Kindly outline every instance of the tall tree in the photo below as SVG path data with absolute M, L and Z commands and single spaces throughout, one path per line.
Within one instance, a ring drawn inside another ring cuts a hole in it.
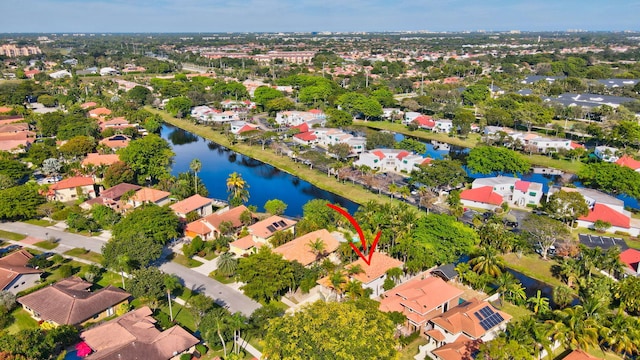
M 197 195 L 198 191 L 197 188 L 198 180 L 197 176 L 202 167 L 202 164 L 200 160 L 196 158 L 195 158 L 191 161 L 190 165 L 190 169 L 194 172 L 195 178 L 194 184 L 195 188 L 195 192 Z
M 534 246 L 536 246 L 540 249 L 542 257 L 546 260 L 550 247 L 555 245 L 558 240 L 564 240 L 568 238 L 569 232 L 565 225 L 558 221 L 545 216 L 530 214 L 524 221 L 522 227 L 525 232 L 525 235 Z
M 175 275 L 169 274 L 165 274 L 164 281 L 164 286 L 167 293 L 167 299 L 169 307 L 170 313 L 170 319 L 173 323 L 174 318 L 173 317 L 172 305 L 171 294 L 174 290 L 178 289 L 181 286 L 179 278 L 178 279 Z
M 272 199 L 265 202 L 264 206 L 265 212 L 266 210 L 269 214 L 276 215 L 282 215 L 286 209 L 287 208 L 287 204 L 281 200 L 277 199 Z
M 546 211 L 554 217 L 566 222 L 570 222 L 573 226 L 573 222 L 579 217 L 589 215 L 589 206 L 581 193 L 574 191 L 569 191 L 569 192 L 560 190 L 552 194 L 545 206 Z
M 316 302 L 298 312 L 271 320 L 267 329 L 265 340 L 264 354 L 271 359 L 308 359 L 312 360 L 330 358 L 361 359 L 370 357 L 375 354 L 376 359 L 395 359 L 397 355 L 397 340 L 394 336 L 395 328 L 393 324 L 386 315 L 371 307 L 360 307 L 359 302 L 348 301 L 343 303 L 334 303 Z
M 238 206 L 248 201 L 249 195 L 248 190 L 249 186 L 242 177 L 241 175 L 234 171 L 227 179 L 226 183 L 227 187 L 227 191 L 229 195 L 230 206 Z
M 469 153 L 467 160 L 467 164 L 473 172 L 482 174 L 503 173 L 511 173 L 515 174 L 528 172 L 530 168 L 530 163 L 515 151 L 499 147 L 480 146 L 472 149 Z
M 226 252 L 218 256 L 217 263 L 217 269 L 219 273 L 225 276 L 230 276 L 236 273 L 238 262 L 233 253 L 229 252 Z
M 239 260 L 237 269 L 238 279 L 245 284 L 242 288 L 246 295 L 254 299 L 261 301 L 265 301 L 277 298 L 283 293 L 285 289 L 292 287 L 293 283 L 293 270 L 290 263 L 284 259 L 278 254 L 272 252 L 268 247 L 264 246 L 258 252 L 247 257 Z
M 169 176 L 169 168 L 172 163 L 173 156 L 175 155 L 167 141 L 155 134 L 151 134 L 142 138 L 131 141 L 127 147 L 119 150 L 120 159 L 132 168 L 137 176 L 139 184 L 144 184 L 148 182 L 154 183 L 163 178 Z

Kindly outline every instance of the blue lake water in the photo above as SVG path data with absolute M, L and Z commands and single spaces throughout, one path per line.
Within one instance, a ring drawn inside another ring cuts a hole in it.
M 231 151 L 226 148 L 184 130 L 165 124 L 161 130 L 161 136 L 170 143 L 175 153 L 174 164 L 171 171 L 173 175 L 183 172 L 189 171 L 189 164 L 194 158 L 198 158 L 202 163 L 202 168 L 198 175 L 206 186 L 209 192 L 209 197 L 220 199 L 227 199 L 226 180 L 233 171 L 239 173 L 249 186 L 250 195 L 248 205 L 255 205 L 262 212 L 264 203 L 271 199 L 280 199 L 288 205 L 284 215 L 297 217 L 302 215 L 302 206 L 309 201 L 315 199 L 325 199 L 333 203 L 339 204 L 353 213 L 357 210 L 358 204 L 342 197 L 321 189 L 309 183 L 272 166 Z

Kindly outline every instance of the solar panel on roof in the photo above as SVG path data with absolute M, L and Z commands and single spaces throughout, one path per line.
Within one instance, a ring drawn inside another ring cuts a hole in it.
M 283 226 L 283 227 L 287 225 L 285 221 L 281 220 L 277 223 L 281 226 Z
M 480 322 L 480 326 L 485 330 L 488 330 L 498 325 L 504 321 L 504 318 L 498 313 L 492 313 L 492 314 Z
M 270 225 L 266 228 L 271 232 L 275 232 L 277 230 L 271 225 Z
M 494 313 L 492 309 L 488 306 L 485 306 L 479 311 L 481 315 L 485 318 L 489 317 L 490 315 Z
M 483 320 L 483 316 L 478 312 L 474 312 L 474 314 L 478 319 L 478 320 L 482 321 Z

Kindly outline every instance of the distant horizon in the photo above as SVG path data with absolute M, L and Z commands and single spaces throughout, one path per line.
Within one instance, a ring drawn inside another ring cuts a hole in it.
M 440 34 L 503 34 L 507 35 L 538 34 L 554 34 L 558 33 L 569 34 L 599 34 L 603 33 L 624 34 L 622 33 L 635 34 L 640 33 L 640 30 L 592 30 L 570 29 L 544 30 L 533 30 L 507 29 L 505 30 L 461 30 L 439 31 L 417 30 L 398 30 L 344 31 L 237 31 L 233 32 L 229 31 L 210 32 L 200 31 L 176 31 L 172 32 L 146 31 L 97 32 L 83 31 L 66 32 L 62 31 L 24 32 L 0 32 L 0 35 L 67 35 L 71 36 L 76 35 L 120 35 L 124 34 L 129 35 L 151 35 L 155 34 L 162 35 L 219 35 L 242 34 L 293 34 L 327 36 L 337 34 Z
M 477 3 L 464 0 L 239 0 L 232 1 L 206 0 L 25 0 L 6 2 L 3 6 L 3 20 L 0 24 L 0 33 L 49 34 L 54 33 L 216 33 L 375 32 L 408 32 L 412 31 L 445 32 L 507 32 L 511 30 L 526 32 L 563 32 L 576 29 L 592 32 L 640 31 L 637 15 L 640 11 L 640 0 L 615 1 L 583 0 L 538 0 L 534 2 L 513 0 L 486 0 Z

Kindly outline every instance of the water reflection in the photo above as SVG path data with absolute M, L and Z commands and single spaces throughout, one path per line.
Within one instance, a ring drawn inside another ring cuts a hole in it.
M 344 198 L 318 188 L 309 183 L 267 164 L 234 152 L 221 145 L 201 138 L 190 133 L 165 124 L 161 130 L 161 136 L 170 141 L 176 154 L 171 174 L 188 171 L 190 162 L 195 158 L 201 159 L 203 165 L 199 175 L 209 191 L 211 198 L 227 199 L 226 179 L 233 172 L 239 172 L 249 186 L 250 197 L 248 205 L 256 205 L 261 212 L 265 201 L 272 199 L 279 199 L 288 204 L 285 214 L 291 216 L 302 216 L 302 205 L 310 200 L 320 198 L 336 203 L 346 208 L 352 213 L 357 210 L 358 205 Z

